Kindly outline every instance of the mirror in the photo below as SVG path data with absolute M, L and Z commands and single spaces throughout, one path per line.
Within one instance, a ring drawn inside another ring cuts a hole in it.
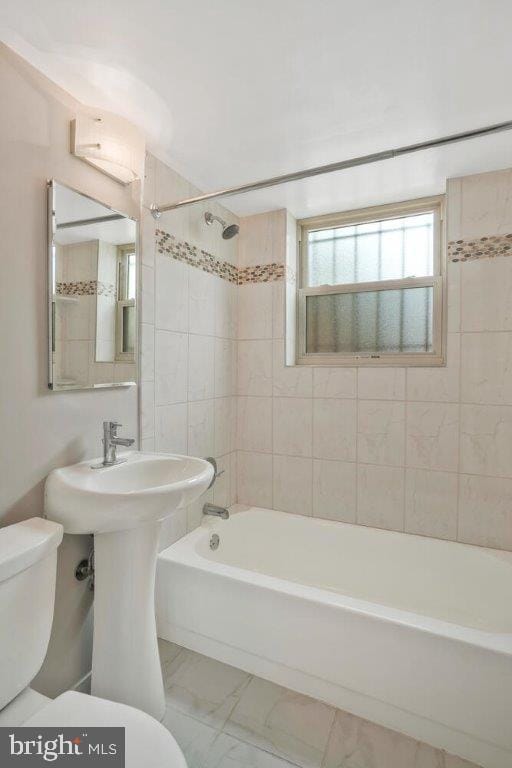
M 137 361 L 137 228 L 136 221 L 52 179 L 48 186 L 49 238 L 49 386 L 53 390 L 82 389 L 132 385 L 136 383 Z

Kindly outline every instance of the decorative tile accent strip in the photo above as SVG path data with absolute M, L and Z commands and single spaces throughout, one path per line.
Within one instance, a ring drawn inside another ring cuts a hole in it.
M 115 285 L 93 280 L 87 281 L 56 282 L 56 294 L 64 296 L 84 296 L 101 295 L 108 296 L 116 298 L 116 289 Z
M 237 267 L 212 255 L 206 251 L 202 250 L 187 242 L 178 240 L 172 235 L 161 230 L 156 229 L 156 242 L 159 253 L 167 255 L 176 260 L 185 262 L 208 273 L 216 275 L 232 283 L 237 284 L 238 272 Z
M 259 265 L 238 269 L 238 285 L 241 285 L 249 283 L 257 283 L 283 280 L 285 276 L 285 264 L 270 263 L 272 264 Z
M 499 256 L 508 256 L 512 255 L 512 234 L 494 235 L 476 239 L 451 241 L 448 244 L 448 256 L 450 261 L 455 262 L 463 262 L 486 258 L 493 258 Z
M 162 230 L 156 229 L 156 244 L 159 253 L 167 255 L 176 260 L 185 262 L 204 271 L 222 278 L 236 285 L 276 281 L 285 279 L 285 265 L 275 263 L 255 266 L 239 269 L 235 266 L 185 241 L 181 241 Z

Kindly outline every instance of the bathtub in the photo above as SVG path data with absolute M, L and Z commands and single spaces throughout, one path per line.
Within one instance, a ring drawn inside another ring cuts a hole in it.
M 512 768 L 512 553 L 255 508 L 233 514 L 229 521 L 205 519 L 202 526 L 160 553 L 157 568 L 156 608 L 159 636 L 465 758 L 487 768 Z M 210 547 L 212 533 L 220 536 L 217 550 Z

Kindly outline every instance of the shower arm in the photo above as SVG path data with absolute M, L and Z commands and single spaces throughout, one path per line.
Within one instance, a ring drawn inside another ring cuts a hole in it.
M 443 146 L 512 129 L 512 120 L 492 125 L 401 147 L 370 154 L 277 176 L 238 186 L 223 189 L 180 200 L 170 204 L 160 205 L 155 203 L 150 206 L 151 213 L 156 220 L 162 213 L 200 202 L 249 192 L 329 173 L 345 170 L 353 167 L 360 166 L 391 159 L 416 152 Z

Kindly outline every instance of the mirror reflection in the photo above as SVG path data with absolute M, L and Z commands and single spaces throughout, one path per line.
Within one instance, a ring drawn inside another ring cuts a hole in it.
M 50 259 L 50 387 L 54 389 L 78 389 L 136 383 L 136 337 L 137 333 L 136 306 L 137 281 L 136 226 L 135 221 L 72 189 L 54 181 L 49 185 L 51 226 Z

